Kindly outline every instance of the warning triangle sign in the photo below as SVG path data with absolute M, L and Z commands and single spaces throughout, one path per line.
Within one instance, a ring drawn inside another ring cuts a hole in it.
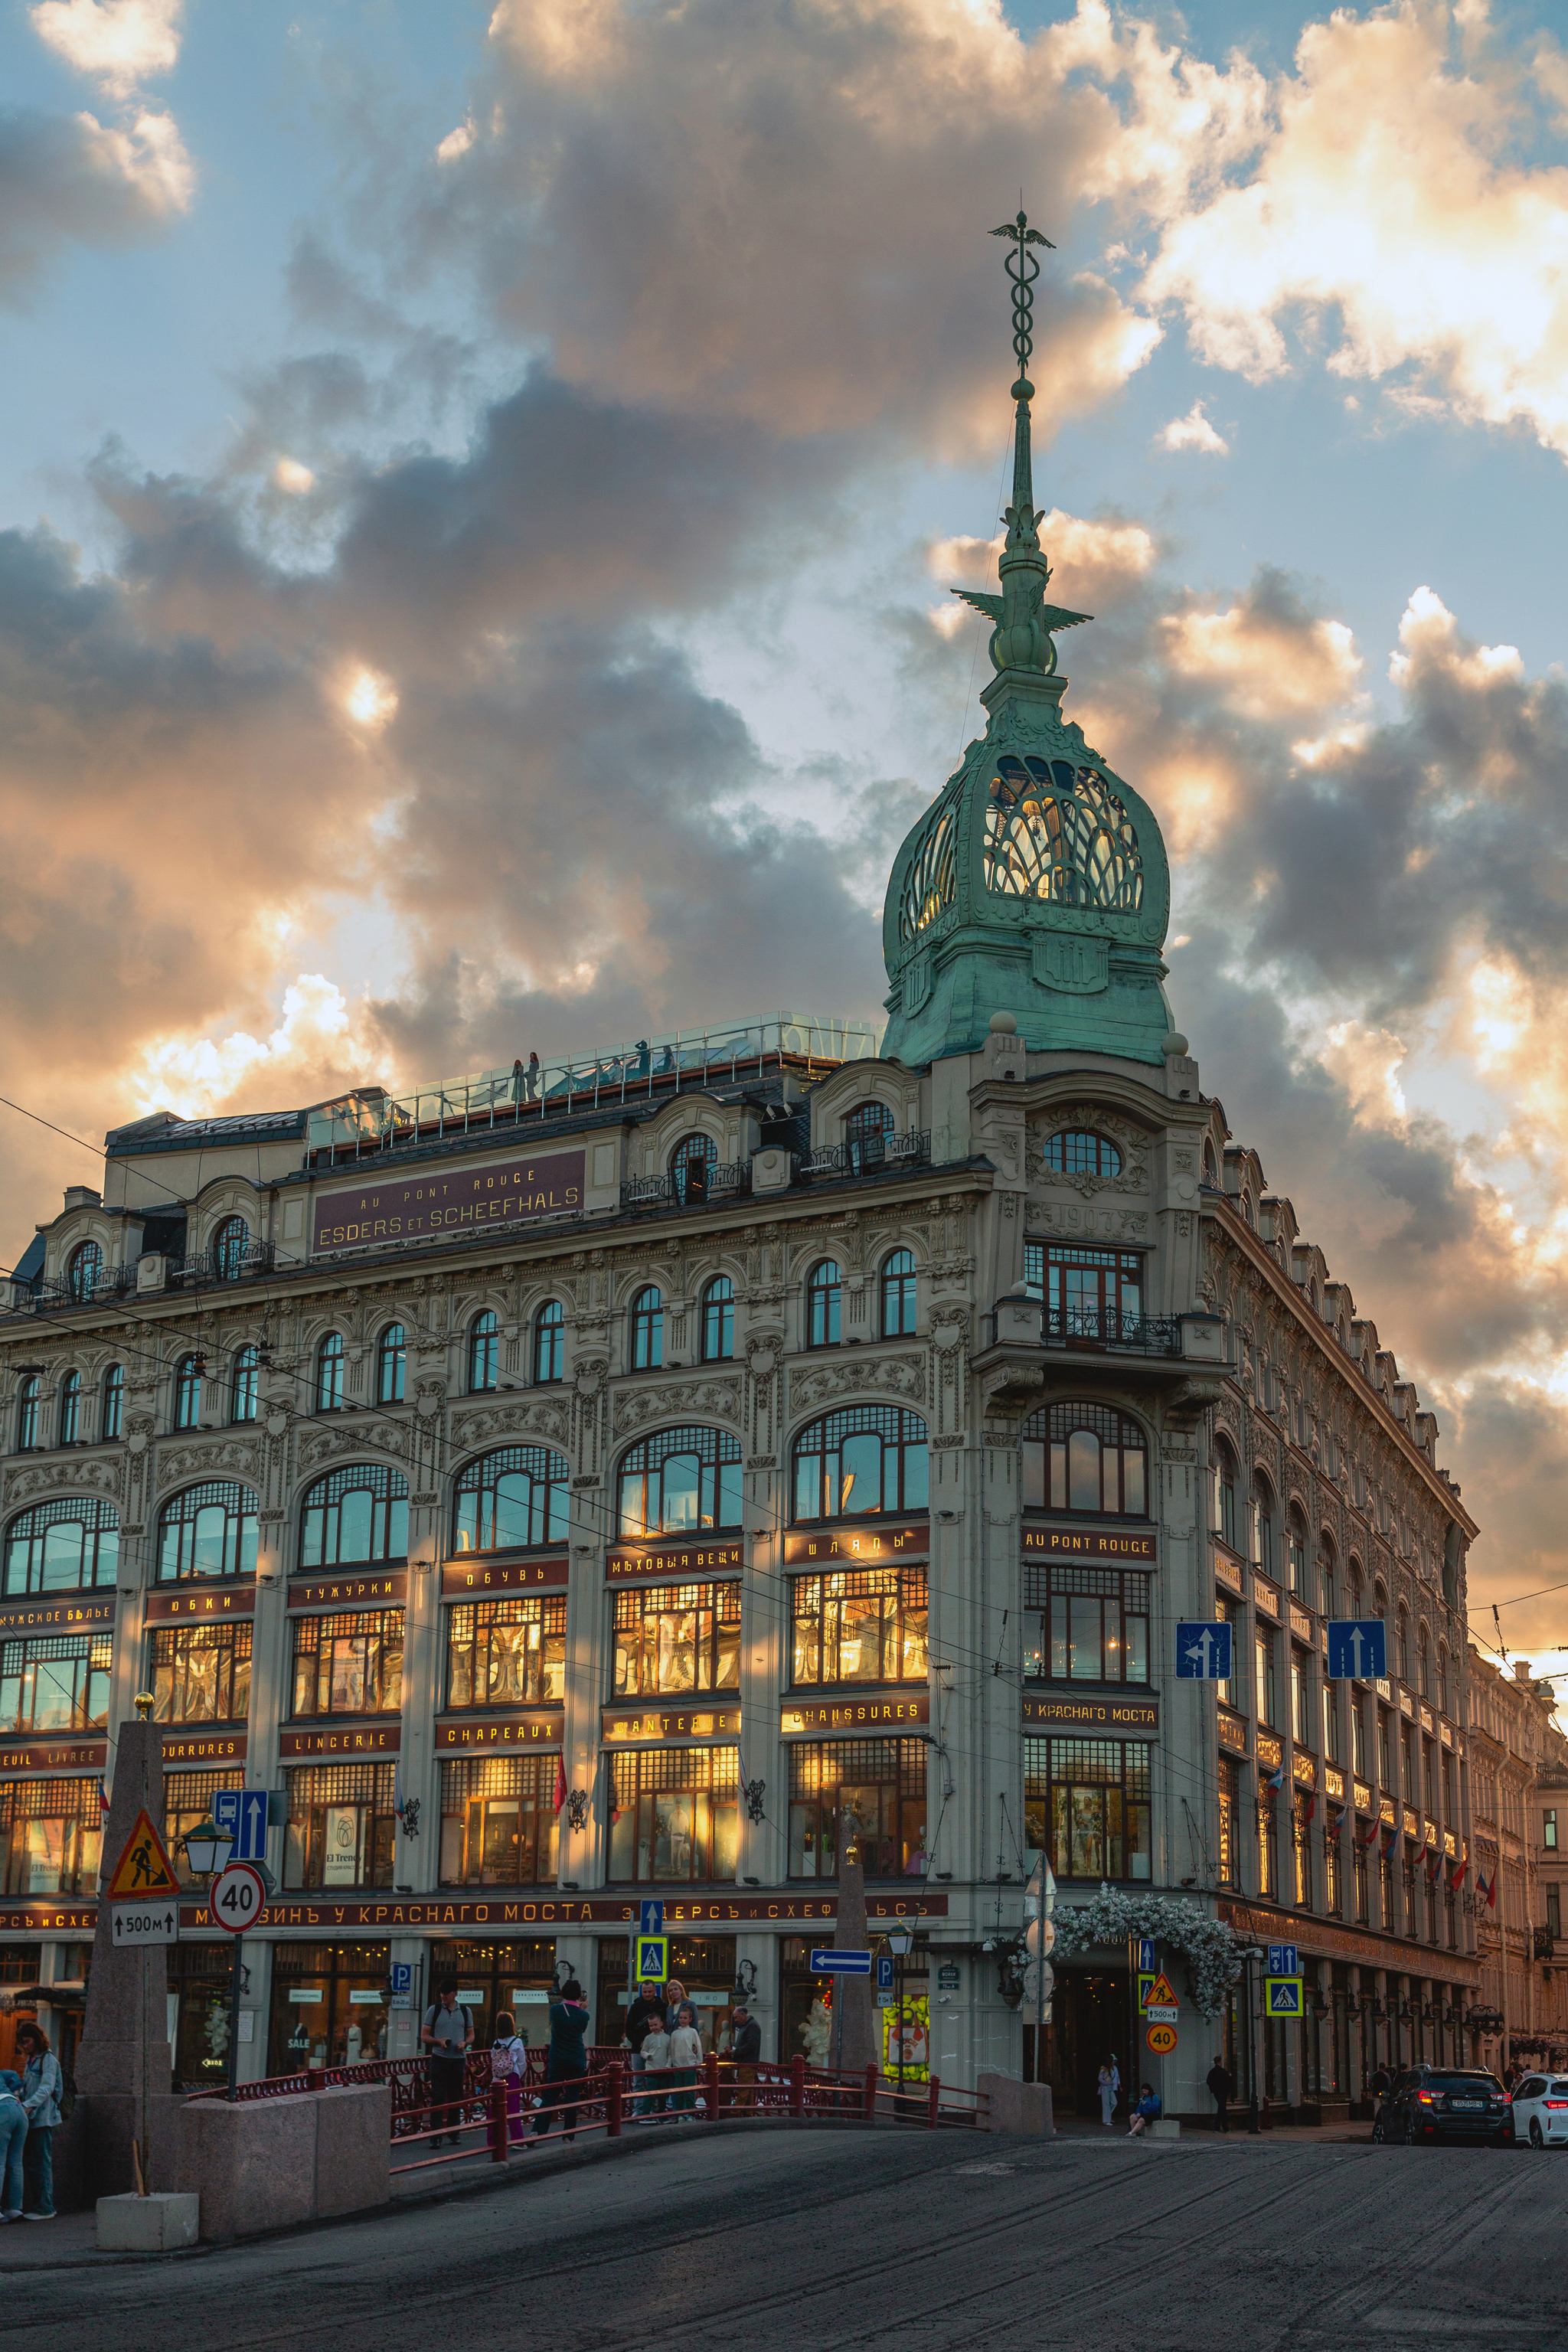
M 138 1815 L 107 1891 L 110 1899 L 143 1895 L 176 1895 L 180 1889 L 165 1847 L 145 1808 Z
M 1165 1973 L 1162 1970 L 1156 1978 L 1145 2007 L 1165 2007 L 1177 2005 L 1177 1997 Z

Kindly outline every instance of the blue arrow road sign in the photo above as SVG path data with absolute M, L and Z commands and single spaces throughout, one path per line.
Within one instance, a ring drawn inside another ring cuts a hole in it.
M 642 1935 L 656 1937 L 662 1935 L 664 1923 L 665 1905 L 661 1899 L 642 1899 L 639 1905 L 639 1931 Z
M 1268 1947 L 1266 1973 L 1270 1977 L 1296 1977 L 1300 1972 L 1297 1945 L 1292 1944 L 1272 1944 Z
M 876 1961 L 876 1979 L 878 1990 L 889 1992 L 893 1990 L 895 1972 L 893 1958 L 889 1955 L 879 1955 Z
M 870 1976 L 873 1958 L 869 1950 L 851 1950 L 827 1948 L 813 1949 L 810 1954 L 810 1969 L 815 1974 L 837 1974 Z
M 1140 1938 L 1138 1945 L 1138 1973 L 1152 1976 L 1156 1972 L 1157 1964 L 1154 1940 L 1151 1938 Z
M 235 1793 L 238 1801 L 236 1831 L 231 1860 L 261 1861 L 266 1860 L 268 1815 L 268 1792 L 264 1789 L 246 1789 Z
M 1327 1674 L 1330 1678 L 1377 1679 L 1386 1675 L 1386 1638 L 1384 1620 L 1330 1620 L 1327 1625 Z
M 1177 1622 L 1177 1678 L 1229 1680 L 1232 1670 L 1232 1626 L 1224 1620 Z
M 238 1835 L 238 1811 L 241 1790 L 223 1790 L 215 1793 L 211 1808 L 211 1818 L 215 1825 L 233 1841 Z

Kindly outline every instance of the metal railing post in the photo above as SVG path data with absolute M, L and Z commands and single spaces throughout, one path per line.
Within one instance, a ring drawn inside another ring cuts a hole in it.
M 863 2103 L 863 2119 L 868 2122 L 875 2122 L 877 2086 L 879 2069 L 875 2061 L 867 2063 Z
M 937 2128 L 940 2107 L 940 2079 L 932 2075 L 930 2080 L 928 2104 L 928 2126 L 933 2130 Z
M 606 2137 L 616 2137 L 622 2135 L 624 2071 L 619 2063 L 613 2063 L 607 2070 L 606 2111 Z
M 706 2063 L 706 2089 L 708 2121 L 714 2124 L 719 2118 L 720 2084 L 720 2063 L 717 2053 L 710 2050 Z
M 506 2084 L 504 2079 L 492 2083 L 489 2096 L 489 2134 L 490 2147 L 490 2160 L 494 2163 L 506 2163 L 508 2151 L 508 2121 L 506 2099 Z
M 796 2053 L 791 2059 L 790 2089 L 790 2114 L 797 2119 L 804 2118 L 806 2063 L 804 2053 Z

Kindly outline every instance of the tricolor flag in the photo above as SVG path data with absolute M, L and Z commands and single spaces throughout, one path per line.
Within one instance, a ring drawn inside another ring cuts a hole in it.
M 1490 1886 L 1484 1872 L 1478 1866 L 1476 1875 L 1476 1893 L 1478 1900 L 1485 1900 L 1489 1906 L 1492 1902 L 1496 1878 L 1495 1865 Z
M 1398 1840 L 1399 1834 L 1398 1825 L 1393 1822 L 1382 1824 L 1383 1833 L 1386 1843 L 1384 1849 L 1384 1859 L 1391 1855 Z
M 1317 1799 L 1315 1792 L 1308 1794 L 1301 1816 L 1303 1827 L 1310 1826 L 1315 1816 Z
M 1435 1844 L 1427 1863 L 1427 1874 L 1429 1885 L 1435 1885 L 1443 1865 L 1444 1858 L 1441 1849 Z
M 1489 1909 L 1496 1909 L 1498 1884 L 1500 1867 L 1500 1859 L 1494 1864 L 1487 1891 L 1487 1903 Z
M 1278 1792 L 1284 1787 L 1286 1776 L 1284 1764 L 1283 1760 L 1276 1771 L 1267 1777 L 1265 1785 Z
M 1427 1849 L 1427 1836 L 1423 1827 L 1420 1842 L 1413 1858 L 1412 1868 L 1419 1867 L 1426 1857 Z

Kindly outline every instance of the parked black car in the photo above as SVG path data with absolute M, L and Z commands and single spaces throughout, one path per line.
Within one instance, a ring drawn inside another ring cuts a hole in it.
M 1511 2098 L 1498 2077 L 1488 2072 L 1423 2064 L 1402 2072 L 1383 2102 L 1373 2126 L 1373 2139 L 1412 2145 L 1462 2141 L 1503 2146 L 1513 2144 Z

